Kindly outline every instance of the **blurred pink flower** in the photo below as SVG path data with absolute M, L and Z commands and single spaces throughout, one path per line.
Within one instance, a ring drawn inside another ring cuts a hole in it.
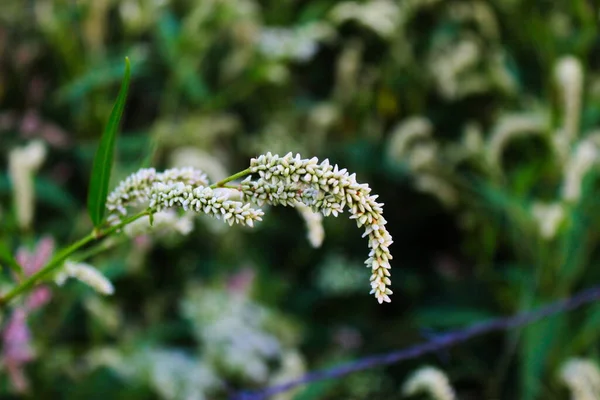
M 20 132 L 26 135 L 31 135 L 35 131 L 40 130 L 41 122 L 40 117 L 37 111 L 32 109 L 28 109 L 25 113 L 22 118 L 20 125 Z
M 27 297 L 26 301 L 26 305 L 25 307 L 27 311 L 34 310 L 40 308 L 50 301 L 51 297 L 51 291 L 49 287 L 45 286 L 40 286 L 33 290 L 33 292 Z
M 17 392 L 25 392 L 28 388 L 28 382 L 24 372 L 24 365 L 34 359 L 35 355 L 32 344 L 31 335 L 27 323 L 28 314 L 32 311 L 41 307 L 50 301 L 51 295 L 50 287 L 45 286 L 38 286 L 24 300 L 24 304 L 15 308 L 1 335 L 2 344 L 2 364 L 7 370 L 13 386 Z M 45 237 L 39 240 L 34 250 L 30 251 L 24 248 L 17 249 L 16 259 L 23 268 L 25 276 L 30 276 L 43 267 L 51 258 L 54 248 L 54 240 L 50 237 Z
M 54 240 L 50 237 L 44 237 L 38 241 L 36 247 L 32 252 L 22 247 L 17 250 L 16 258 L 18 263 L 23 267 L 25 275 L 29 276 L 33 274 L 43 267 L 46 262 L 50 259 L 54 249 Z
M 253 269 L 249 268 L 245 268 L 228 278 L 226 286 L 229 292 L 233 293 L 237 293 L 243 295 L 247 294 L 250 289 L 251 289 L 254 282 L 256 273 Z
M 134 244 L 138 249 L 142 250 L 146 250 L 151 246 L 152 242 L 149 236 L 150 235 L 142 235 L 135 237 L 133 240 Z
M 18 308 L 12 314 L 3 333 L 2 338 L 4 343 L 3 350 L 5 361 L 18 362 L 25 362 L 30 361 L 33 357 L 33 349 L 31 346 L 31 336 L 26 323 L 27 314 L 26 309 Z
M 52 146 L 58 148 L 64 148 L 68 147 L 70 141 L 68 133 L 66 132 L 57 125 L 50 122 L 44 122 L 40 128 L 39 135 L 42 138 L 46 141 Z
M 42 138 L 48 145 L 55 148 L 62 149 L 69 147 L 71 140 L 69 133 L 56 124 L 48 120 L 44 119 L 37 109 L 33 108 L 28 108 L 22 115 L 13 110 L 4 111 L 0 113 L 0 131 L 6 131 L 15 129 L 19 131 L 22 137 L 26 139 Z
M 27 313 L 26 309 L 19 308 L 14 311 L 5 328 L 2 334 L 3 346 L 3 364 L 7 369 L 11 381 L 14 387 L 19 392 L 27 391 L 28 383 L 23 371 L 23 366 L 34 358 L 34 352 L 31 343 L 31 335 L 26 321 Z
M 69 135 L 57 125 L 49 121 L 42 119 L 42 117 L 36 109 L 28 109 L 21 118 L 19 129 L 22 136 L 29 139 L 40 137 L 50 145 L 57 148 L 65 148 L 70 144 Z

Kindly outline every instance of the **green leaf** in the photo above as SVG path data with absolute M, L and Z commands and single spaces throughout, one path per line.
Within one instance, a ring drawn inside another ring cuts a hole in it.
M 101 139 L 94 159 L 88 194 L 88 210 L 91 220 L 96 228 L 103 222 L 106 200 L 108 193 L 108 188 L 113 161 L 116 136 L 118 131 L 126 100 L 130 79 L 130 63 L 128 58 L 125 58 L 125 71 L 121 87 L 116 101 L 111 112 L 107 125 Z
M 420 326 L 443 328 L 447 329 L 471 324 L 480 321 L 490 319 L 497 316 L 484 309 L 455 306 L 441 306 L 437 307 L 430 307 L 417 311 L 414 319 L 416 324 Z
M 560 341 L 565 339 L 566 319 L 564 315 L 556 315 L 542 320 L 524 328 L 523 333 L 523 338 L 521 342 L 521 394 L 520 398 L 524 400 L 531 400 L 543 398 L 540 394 L 544 386 L 544 374 L 552 371 L 554 367 L 552 360 L 553 352 L 558 351 L 564 347 L 565 343 Z
M 577 326 L 577 330 L 570 337 L 572 338 L 565 348 L 566 357 L 573 354 L 582 354 L 595 344 L 600 337 L 600 304 L 595 304 L 588 308 L 585 319 L 582 323 Z
M 13 256 L 10 250 L 5 242 L 0 241 L 0 260 L 7 264 L 10 269 L 19 277 L 23 277 L 23 272 L 22 268 Z

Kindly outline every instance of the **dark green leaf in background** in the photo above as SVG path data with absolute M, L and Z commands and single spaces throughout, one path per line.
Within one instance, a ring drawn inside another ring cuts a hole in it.
M 14 258 L 10 250 L 5 242 L 0 241 L 0 260 L 8 266 L 13 272 L 17 274 L 18 277 L 22 277 L 23 272 L 22 268 Z
M 113 160 L 115 143 L 117 132 L 124 109 L 126 99 L 130 80 L 130 63 L 128 57 L 125 60 L 125 71 L 121 87 L 116 101 L 111 112 L 107 125 L 101 139 L 94 159 L 88 194 L 88 211 L 93 224 L 97 227 L 102 223 L 104 215 L 106 199 L 108 194 L 108 188 Z

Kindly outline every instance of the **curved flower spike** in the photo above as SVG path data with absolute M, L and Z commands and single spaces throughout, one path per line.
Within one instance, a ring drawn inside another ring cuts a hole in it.
M 456 400 L 456 395 L 445 373 L 435 367 L 425 366 L 415 371 L 403 385 L 403 394 L 409 396 L 422 392 L 430 394 L 431 398 L 435 400 Z
M 382 203 L 376 203 L 377 195 L 370 195 L 371 189 L 367 184 L 358 184 L 355 174 L 349 174 L 347 170 L 331 165 L 327 159 L 321 162 L 316 158 L 304 159 L 298 154 L 294 157 L 291 152 L 282 157 L 268 153 L 250 161 L 250 172 L 259 176 L 258 181 L 249 177 L 241 183 L 240 187 L 246 199 L 260 205 L 265 203 L 273 205 L 294 206 L 298 201 L 327 216 L 336 216 L 344 211 L 346 205 L 351 213 L 350 219 L 355 219 L 358 227 L 364 227 L 365 231 L 363 237 L 367 237 L 371 250 L 365 264 L 372 270 L 371 281 L 372 292 L 380 303 L 391 301 L 389 295 L 393 293 L 387 286 L 391 284 L 389 268 L 392 257 L 388 247 L 393 243 L 391 236 L 385 227 L 386 221 L 383 216 Z
M 186 210 L 190 209 L 196 212 L 201 212 L 219 219 L 223 218 L 224 221 L 231 225 L 235 223 L 248 226 L 253 227 L 254 221 L 261 221 L 264 214 L 262 210 L 251 208 L 250 204 L 237 201 L 229 200 L 226 193 L 228 189 L 213 189 L 201 186 L 193 187 L 180 182 L 168 184 L 158 183 L 151 190 L 149 206 L 159 211 L 166 208 L 177 207 L 181 207 Z

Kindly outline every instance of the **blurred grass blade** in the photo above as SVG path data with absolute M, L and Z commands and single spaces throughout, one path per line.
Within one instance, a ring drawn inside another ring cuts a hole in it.
M 0 241 L 0 260 L 7 264 L 7 265 L 20 279 L 23 275 L 23 269 L 15 259 L 12 254 L 5 242 Z
M 78 105 L 87 96 L 93 91 L 113 84 L 122 80 L 123 76 L 123 68 L 122 63 L 123 57 L 118 56 L 99 63 L 93 64 L 85 71 L 60 88 L 55 95 L 55 98 L 58 103 L 68 103 L 72 105 Z M 131 62 L 132 76 L 143 74 L 145 69 L 147 58 L 141 50 L 135 48 L 126 50 L 130 53 L 132 52 L 136 53 L 135 58 Z
M 130 79 L 130 63 L 128 58 L 125 59 L 125 72 L 119 93 L 110 115 L 109 119 L 101 139 L 94 159 L 88 194 L 88 211 L 95 228 L 102 223 L 105 211 L 105 205 L 108 192 L 108 188 L 114 155 L 114 150 L 117 132 L 118 131 L 127 96 Z
M 520 371 L 521 375 L 521 394 L 520 398 L 524 400 L 532 400 L 542 398 L 541 393 L 543 389 L 544 374 L 552 371 L 555 366 L 550 362 L 554 359 L 553 353 L 559 351 L 565 347 L 565 341 L 566 319 L 564 315 L 555 315 L 530 325 L 525 328 L 522 342 L 521 365 Z
M 572 338 L 564 349 L 565 359 L 572 354 L 579 354 L 583 353 L 597 342 L 600 337 L 600 304 L 595 304 L 588 309 L 584 320 L 580 323 L 575 331 L 568 337 Z

